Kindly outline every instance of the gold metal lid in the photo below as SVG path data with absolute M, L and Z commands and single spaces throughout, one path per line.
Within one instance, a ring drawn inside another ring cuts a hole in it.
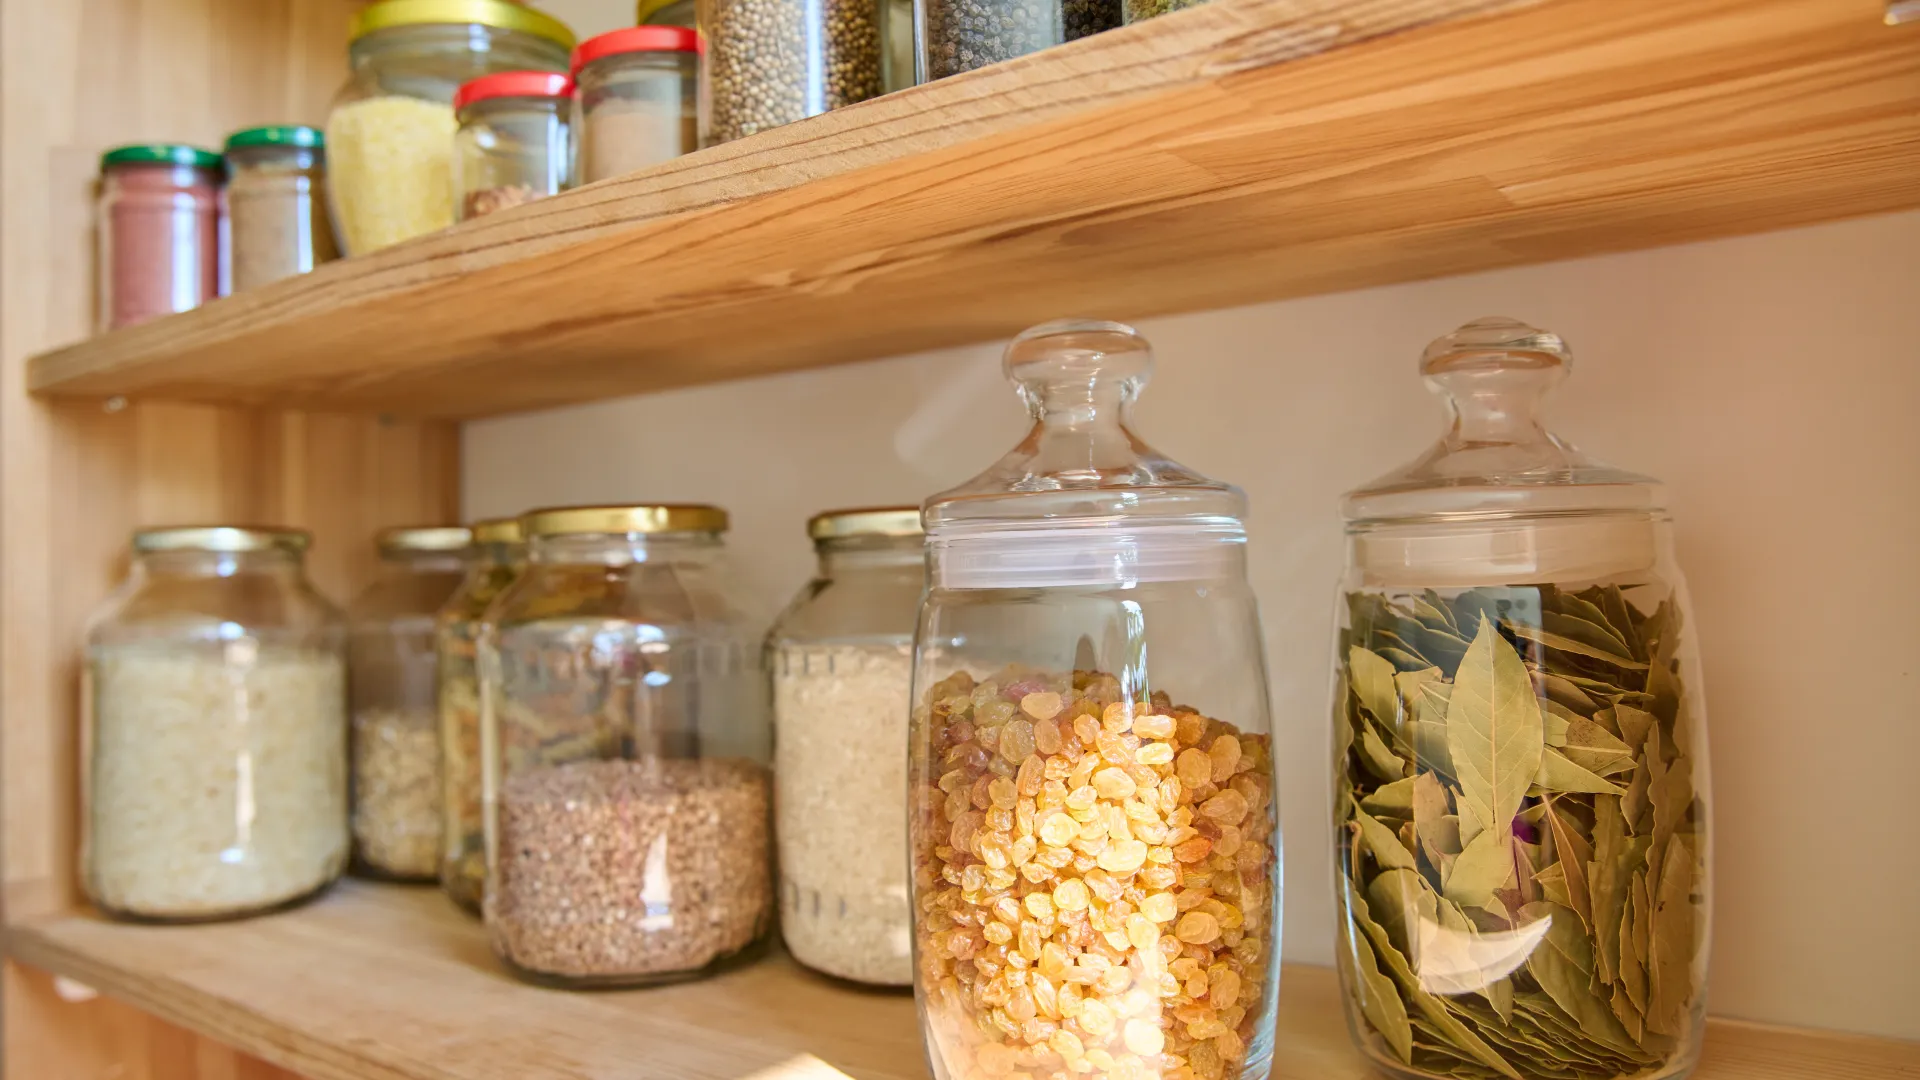
M 919 536 L 923 534 L 919 507 L 897 507 L 844 509 L 823 512 L 810 519 L 807 526 L 808 534 L 815 541 L 866 536 L 897 537 Z
M 457 552 L 469 547 L 473 539 L 472 532 L 464 526 L 426 526 L 422 527 L 397 527 L 383 530 L 376 535 L 376 547 L 383 553 L 424 552 Z
M 141 530 L 134 533 L 132 543 L 134 551 L 142 554 L 172 551 L 201 551 L 221 553 L 243 553 L 278 549 L 294 553 L 304 552 L 311 542 L 311 534 L 304 530 L 282 527 L 238 526 L 176 526 Z
M 349 41 L 355 41 L 367 34 L 396 26 L 442 24 L 473 24 L 534 35 L 550 40 L 569 50 L 576 44 L 575 35 L 562 21 L 548 14 L 509 0 L 377 0 L 355 14 L 349 33 Z
M 648 505 L 544 508 L 530 511 L 520 518 L 521 530 L 528 537 L 580 534 L 596 534 L 725 532 L 729 524 L 728 514 L 722 508 L 703 504 L 652 504 Z
M 524 538 L 519 518 L 502 518 L 484 519 L 475 523 L 471 527 L 473 542 L 483 544 L 510 544 L 522 542 Z

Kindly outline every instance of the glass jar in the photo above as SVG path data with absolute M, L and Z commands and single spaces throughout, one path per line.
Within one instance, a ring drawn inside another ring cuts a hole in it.
M 491 609 L 482 631 L 484 799 L 489 849 L 485 917 L 496 951 L 514 973 L 535 982 L 573 987 L 645 984 L 701 974 L 759 947 L 772 922 L 769 733 L 760 633 L 747 625 L 721 542 L 727 515 L 713 506 L 656 505 L 542 510 L 522 516 L 529 564 Z
M 441 862 L 442 788 L 436 686 L 435 617 L 463 578 L 463 555 L 472 537 L 463 526 L 385 529 L 375 540 L 382 572 L 348 607 L 351 714 L 351 818 L 355 872 L 373 878 L 402 881 L 434 881 Z
M 477 662 L 477 641 L 486 614 L 494 600 L 512 583 L 524 566 L 525 548 L 517 518 L 481 520 L 472 527 L 473 542 L 465 578 L 437 616 L 436 638 L 439 721 L 443 787 L 443 855 L 440 874 L 442 888 L 463 910 L 480 915 L 486 877 L 484 828 L 482 810 L 481 695 L 484 689 Z
M 924 545 L 917 507 L 821 513 L 808 523 L 819 560 L 818 572 L 778 619 L 768 636 L 775 731 L 776 826 L 782 899 L 781 929 L 789 951 L 802 963 L 832 975 L 867 983 L 903 986 L 911 984 L 911 911 L 908 892 L 904 746 L 909 711 L 913 630 L 924 582 Z
M 326 216 L 324 138 L 319 129 L 301 125 L 278 125 L 244 129 L 229 136 L 225 144 L 229 288 L 237 292 L 306 272 L 339 256 L 330 222 Z
M 146 144 L 117 147 L 102 156 L 98 207 L 97 326 L 102 332 L 195 307 L 219 295 L 219 208 L 222 158 L 212 151 L 178 144 Z
M 348 859 L 344 632 L 339 612 L 308 583 L 302 562 L 309 535 L 289 529 L 207 527 L 148 530 L 134 534 L 131 572 L 90 624 L 83 690 L 86 758 L 85 888 L 99 910 L 120 918 L 174 923 L 229 918 L 289 906 L 317 893 L 337 877 Z
M 909 762 L 918 999 L 936 1080 L 1004 1076 L 1015 1067 L 1038 1080 L 1081 1076 L 1265 1078 L 1270 1070 L 1279 971 L 1280 851 L 1264 656 L 1254 597 L 1245 576 L 1244 495 L 1163 458 L 1129 431 L 1126 415 L 1152 369 L 1149 345 L 1130 328 L 1109 322 L 1060 322 L 1029 329 L 1010 344 L 1004 367 L 1036 421 L 1028 437 L 984 474 L 926 503 L 929 588 L 917 627 Z
M 573 160 L 571 125 L 573 85 L 566 75 L 543 72 L 501 72 L 462 84 L 453 101 L 459 127 L 455 139 L 455 178 L 458 218 L 467 220 L 557 194 L 570 184 Z
M 708 47 L 702 72 L 708 111 L 707 145 L 727 142 L 871 98 L 881 94 L 881 51 L 877 0 L 821 0 L 817 3 L 798 3 L 793 0 L 697 0 L 698 24 Z
M 1381 1071 L 1404 1078 L 1499 1075 L 1530 1080 L 1686 1075 L 1701 1046 L 1709 913 L 1708 773 L 1698 654 L 1662 491 L 1656 481 L 1593 462 L 1544 429 L 1539 402 L 1567 373 L 1571 358 L 1559 337 L 1510 320 L 1483 318 L 1433 342 L 1420 363 L 1426 385 L 1447 400 L 1450 430 L 1416 462 L 1346 496 L 1348 567 L 1340 602 L 1333 717 L 1340 961 L 1354 1040 Z
M 1121 0 L 915 0 L 916 37 L 920 52 L 919 82 L 965 72 L 1119 26 L 1122 19 Z
M 882 45 L 882 93 L 889 93 L 916 85 L 913 0 L 880 0 L 879 27 Z
M 458 87 L 485 74 L 521 70 L 565 72 L 574 38 L 564 24 L 543 12 L 504 0 L 378 0 L 357 13 L 350 34 L 351 77 L 334 100 L 325 128 L 330 168 L 329 198 L 337 237 L 346 254 L 362 254 L 452 225 L 456 218 L 452 157 L 457 122 L 452 102 Z
M 644 169 L 699 148 L 698 85 L 700 38 L 695 30 L 670 26 L 641 26 L 603 34 L 587 40 L 575 51 L 574 72 L 579 84 L 580 131 L 579 142 L 579 175 L 584 184 Z

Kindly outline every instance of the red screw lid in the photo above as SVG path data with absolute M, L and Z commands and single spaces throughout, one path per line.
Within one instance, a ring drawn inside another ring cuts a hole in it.
M 573 54 L 571 69 L 575 76 L 587 64 L 612 55 L 642 52 L 704 52 L 700 34 L 692 28 L 661 25 L 646 25 L 612 31 L 591 38 L 577 46 Z
M 495 73 L 471 80 L 460 86 L 453 99 L 453 107 L 457 111 L 477 101 L 503 97 L 528 97 L 561 98 L 571 97 L 573 93 L 572 79 L 565 75 L 551 72 L 533 71 L 512 71 Z

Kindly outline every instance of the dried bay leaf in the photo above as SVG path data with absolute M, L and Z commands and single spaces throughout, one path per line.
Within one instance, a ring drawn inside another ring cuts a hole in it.
M 1406 771 L 1406 762 L 1391 750 L 1369 726 L 1360 733 L 1360 757 L 1367 769 L 1382 781 L 1391 782 L 1404 778 Z
M 1534 881 L 1539 886 L 1542 896 L 1548 901 L 1564 907 L 1572 908 L 1573 902 L 1569 889 L 1565 864 L 1555 863 L 1534 874 Z
M 1514 869 L 1510 831 L 1487 828 L 1465 844 L 1460 856 L 1455 860 L 1443 887 L 1443 895 L 1454 902 L 1469 907 L 1484 907 L 1492 900 L 1495 890 L 1505 887 L 1514 877 Z
M 1548 746 L 1544 749 L 1531 793 L 1572 792 L 1607 795 L 1625 795 L 1626 791 L 1567 758 L 1560 750 Z
M 1622 985 L 1617 984 L 1612 987 L 1612 995 L 1609 1001 L 1609 1005 L 1622 1026 L 1635 1041 L 1644 1045 L 1645 1037 L 1644 1017 L 1628 996 L 1627 992 Z
M 1415 808 L 1414 797 L 1415 777 L 1406 777 L 1379 787 L 1360 800 L 1360 806 L 1370 814 L 1404 819 L 1413 817 Z
M 1397 672 L 1394 676 L 1394 683 L 1405 708 L 1404 715 L 1410 717 L 1417 716 L 1417 707 L 1422 688 L 1430 684 L 1436 685 L 1445 690 L 1449 685 L 1442 670 L 1437 667 L 1428 667 L 1417 671 Z
M 1397 672 L 1393 664 L 1369 649 L 1354 645 L 1348 652 L 1348 674 L 1352 687 L 1362 706 L 1391 732 L 1400 722 L 1399 698 L 1396 691 L 1394 678 Z
M 1560 751 L 1568 760 L 1600 776 L 1612 775 L 1630 770 L 1634 767 L 1634 750 L 1596 721 L 1577 718 L 1568 724 Z
M 1361 1006 L 1363 1014 L 1400 1061 L 1411 1064 L 1412 1059 L 1412 1031 L 1405 1006 L 1392 980 L 1382 973 L 1372 945 L 1365 935 L 1353 933 L 1352 922 L 1348 919 L 1346 935 L 1350 947 L 1340 953 L 1343 972 L 1349 975 L 1348 984 Z
M 1542 629 L 1558 637 L 1577 642 L 1590 648 L 1626 661 L 1637 663 L 1625 641 L 1618 638 L 1604 622 L 1603 618 L 1590 619 L 1581 615 L 1548 611 L 1542 616 Z M 1566 597 L 1566 603 L 1590 606 L 1574 597 Z M 1592 615 L 1599 616 L 1597 609 L 1592 609 Z
M 1520 657 L 1495 631 L 1491 623 L 1484 621 L 1456 673 L 1447 713 L 1448 750 L 1465 800 L 1474 803 L 1475 813 L 1495 831 L 1503 831 L 1515 815 L 1538 769 L 1544 744 L 1544 726 L 1534 690 Z
M 1601 706 L 1580 687 L 1567 678 L 1530 668 L 1529 673 L 1536 683 L 1538 693 L 1548 700 L 1561 705 L 1576 715 L 1592 716 Z
M 1645 873 L 1644 869 L 1635 871 L 1629 895 L 1631 900 L 1624 910 L 1621 931 L 1620 970 L 1616 985 L 1624 990 L 1629 1000 L 1643 1015 L 1647 1006 L 1649 945 L 1651 898 Z
M 1697 917 L 1692 893 L 1696 872 L 1694 855 L 1687 844 L 1677 843 L 1668 847 L 1666 861 L 1660 871 L 1658 889 L 1652 913 L 1648 970 L 1647 1027 L 1653 1031 L 1676 1038 L 1685 1034 L 1690 1024 L 1694 996 L 1692 975 Z
M 1581 1032 L 1608 1048 L 1632 1052 L 1638 1048 L 1614 1016 L 1610 1004 L 1592 993 L 1595 972 L 1592 945 L 1575 912 L 1543 902 L 1529 905 L 1520 914 L 1524 920 L 1549 920 L 1542 945 L 1528 957 L 1528 971 L 1554 1003 L 1577 1023 Z
M 1553 801 L 1548 801 L 1546 818 L 1559 858 L 1558 866 L 1563 874 L 1569 901 L 1565 906 L 1573 910 L 1590 929 L 1595 924 L 1587 873 L 1587 867 L 1592 857 L 1591 846 L 1576 828 L 1561 816 Z
M 1414 603 L 1415 615 L 1424 621 L 1428 621 L 1430 616 L 1445 628 L 1456 634 L 1460 634 L 1460 627 L 1450 606 L 1435 590 L 1427 589 Z
M 1432 773 L 1421 773 L 1412 779 L 1412 814 L 1418 839 L 1431 864 L 1444 872 L 1449 869 L 1452 857 L 1459 855 L 1462 849 L 1458 817 L 1452 813 L 1451 802 L 1444 787 Z
M 1402 869 L 1409 870 L 1418 869 L 1413 856 L 1393 832 L 1364 811 L 1355 811 L 1354 820 L 1359 826 L 1362 840 L 1378 865 L 1384 870 Z
M 1378 654 L 1393 663 L 1400 671 L 1416 671 L 1430 666 L 1430 662 L 1423 657 L 1393 645 L 1382 645 Z
M 1537 627 L 1507 620 L 1502 626 L 1508 632 L 1521 639 L 1532 642 L 1549 650 L 1597 661 L 1607 665 L 1629 671 L 1643 671 L 1648 669 L 1647 664 L 1605 649 L 1595 647 L 1578 640 Z
M 1640 635 L 1632 612 L 1618 585 L 1609 585 L 1604 588 L 1587 591 L 1592 594 L 1592 601 L 1605 615 L 1607 622 L 1628 645 L 1636 659 L 1645 660 L 1647 656 L 1644 642 Z

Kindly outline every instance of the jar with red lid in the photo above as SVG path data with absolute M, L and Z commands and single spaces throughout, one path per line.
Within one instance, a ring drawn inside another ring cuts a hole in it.
M 699 148 L 698 70 L 702 47 L 699 32 L 687 27 L 651 25 L 621 29 L 589 39 L 575 50 L 572 70 L 578 85 L 580 117 L 578 176 L 583 184 L 644 169 Z
M 463 84 L 455 95 L 454 106 L 459 125 L 455 138 L 454 172 L 458 221 L 521 205 L 559 192 L 571 183 L 572 159 L 571 109 L 573 83 L 566 75 L 541 71 L 515 71 L 490 74 Z
M 195 307 L 219 294 L 219 206 L 222 178 L 222 158 L 212 151 L 182 144 L 142 144 L 117 147 L 102 156 L 98 218 L 98 329 L 109 330 Z

